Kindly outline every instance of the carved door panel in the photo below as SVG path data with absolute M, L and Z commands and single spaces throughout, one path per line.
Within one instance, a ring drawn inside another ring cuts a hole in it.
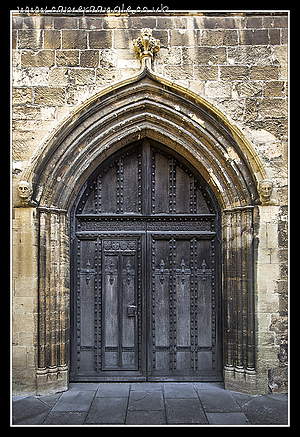
M 108 239 L 103 241 L 103 262 L 102 301 L 102 315 L 103 319 L 102 328 L 102 370 L 138 370 L 138 345 L 139 341 L 138 322 L 138 317 L 140 317 L 140 297 L 137 292 L 138 277 L 142 273 L 138 271 L 137 262 L 137 241 L 124 239 Z
M 141 258 L 142 238 L 137 236 L 112 238 L 105 235 L 78 235 L 77 242 L 77 276 L 76 299 L 74 299 L 76 325 L 74 331 L 72 353 L 72 375 L 76 375 L 75 380 L 88 380 L 92 378 L 121 380 L 130 376 L 134 378 L 142 376 L 142 371 L 145 366 L 142 360 L 142 306 L 141 285 L 142 281 Z
M 150 301 L 151 313 L 148 370 L 150 380 L 206 380 L 219 379 L 221 375 L 221 366 L 219 354 L 219 334 L 216 328 L 218 309 L 218 302 L 215 291 L 215 264 L 214 241 L 205 240 L 201 239 L 201 235 L 194 234 L 194 236 L 180 234 L 166 235 L 151 234 L 152 257 L 151 261 L 152 269 L 151 292 Z
M 84 185 L 73 208 L 71 224 L 72 231 L 72 289 L 71 380 L 83 381 L 96 380 L 221 380 L 222 365 L 220 325 L 219 248 L 216 230 L 217 218 L 214 204 L 204 182 L 183 159 L 179 160 L 160 145 L 146 141 L 134 147 L 129 147 L 100 166 Z

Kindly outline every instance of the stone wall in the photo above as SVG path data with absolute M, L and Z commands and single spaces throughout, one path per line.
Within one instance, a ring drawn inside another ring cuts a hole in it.
M 235 124 L 239 127 L 254 147 L 274 185 L 273 195 L 276 205 L 258 206 L 256 265 L 256 304 L 257 324 L 256 328 L 257 362 L 261 369 L 260 377 L 264 388 L 266 380 L 274 392 L 287 390 L 287 258 L 287 181 L 288 25 L 287 13 L 258 14 L 240 13 L 217 14 L 177 13 L 150 15 L 96 15 L 41 15 L 12 13 L 12 69 L 13 167 L 13 201 L 17 199 L 16 186 L 30 158 L 48 133 L 69 110 L 102 88 L 139 71 L 140 63 L 134 54 L 132 41 L 140 35 L 141 28 L 150 27 L 153 31 L 153 37 L 160 40 L 160 50 L 154 57 L 152 67 L 155 72 L 198 93 L 216 106 Z M 33 218 L 27 209 L 16 208 L 13 223 L 14 261 L 13 269 L 14 333 L 13 342 L 16 391 L 29 390 L 33 383 L 33 371 L 36 367 L 36 313 L 37 297 L 36 284 L 37 272 L 34 268 L 36 237 L 30 228 Z M 28 379 L 24 383 L 24 375 L 18 371 L 23 367 L 28 370 Z

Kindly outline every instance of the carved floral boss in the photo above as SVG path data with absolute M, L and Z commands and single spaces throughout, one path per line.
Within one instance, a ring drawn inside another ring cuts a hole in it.
M 153 54 L 159 51 L 160 49 L 160 42 L 159 40 L 152 37 L 152 30 L 149 28 L 143 28 L 141 31 L 141 36 L 136 39 L 133 40 L 134 50 L 136 54 L 142 62 L 143 58 L 147 57 L 151 59 L 152 61 L 153 57 Z

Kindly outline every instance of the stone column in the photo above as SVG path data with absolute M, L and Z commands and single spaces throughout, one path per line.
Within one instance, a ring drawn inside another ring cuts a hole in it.
M 256 389 L 255 368 L 254 325 L 254 300 L 253 277 L 253 206 L 249 206 L 223 210 L 223 249 L 224 279 L 223 283 L 224 319 L 224 372 L 225 388 L 230 390 L 245 391 L 249 393 L 254 393 Z
M 54 392 L 58 390 L 66 390 L 68 386 L 68 375 L 69 313 L 69 256 L 68 233 L 68 222 L 65 210 L 51 208 L 39 207 L 40 220 L 39 263 L 39 293 L 38 343 L 39 347 L 37 378 L 37 394 Z

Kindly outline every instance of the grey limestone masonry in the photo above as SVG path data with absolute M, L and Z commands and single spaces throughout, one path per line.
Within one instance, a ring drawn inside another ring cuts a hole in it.
M 239 369 L 229 368 L 225 369 L 233 383 L 226 388 L 233 390 L 242 386 L 238 378 L 255 379 L 255 393 L 286 393 L 288 388 L 288 109 L 288 58 L 289 12 L 245 12 L 211 13 L 193 11 L 158 14 L 56 14 L 12 13 L 12 193 L 13 207 L 12 242 L 13 253 L 12 288 L 13 390 L 16 395 L 37 395 L 37 377 L 52 382 L 54 387 L 61 387 L 58 377 L 59 372 L 68 372 L 68 362 L 39 364 L 38 328 L 40 330 L 38 293 L 39 217 L 40 212 L 32 204 L 25 208 L 20 207 L 18 188 L 23 173 L 38 155 L 43 157 L 43 145 L 65 116 L 97 92 L 135 75 L 140 71 L 141 63 L 133 49 L 133 40 L 139 37 L 143 28 L 151 28 L 153 38 L 160 40 L 160 50 L 154 54 L 151 64 L 152 72 L 173 84 L 173 90 L 184 89 L 211 104 L 217 113 L 242 133 L 254 150 L 252 156 L 259 158 L 273 191 L 271 201 L 263 205 L 253 201 L 255 242 L 254 246 L 255 342 L 255 377 L 253 368 L 241 376 Z M 18 419 L 24 423 L 29 420 L 31 407 L 37 408 L 36 423 L 53 423 L 57 420 L 68 420 L 75 423 L 92 423 L 96 420 L 105 420 L 108 408 L 116 408 L 115 423 L 135 423 L 139 416 L 134 406 L 140 402 L 157 408 L 144 409 L 144 420 L 153 423 L 182 423 L 182 416 L 192 411 L 198 423 L 217 423 L 221 420 L 256 423 L 262 415 L 268 421 L 268 413 L 259 407 L 259 398 L 254 398 L 241 407 L 233 393 L 220 392 L 217 400 L 214 394 L 199 391 L 196 383 L 185 385 L 178 397 L 172 385 L 157 385 L 158 389 L 140 399 L 133 383 L 118 388 L 118 404 L 113 403 L 115 386 L 89 386 L 89 391 L 72 391 L 57 395 L 55 405 L 41 398 L 20 399 L 14 403 Z M 241 168 L 245 165 L 232 146 L 226 152 L 226 167 Z M 68 259 L 64 252 L 55 251 L 53 257 L 61 257 L 63 273 L 69 282 Z M 65 329 L 58 337 L 68 351 L 68 320 L 67 315 L 63 322 Z M 255 159 L 245 163 L 253 169 L 254 178 L 259 172 Z M 200 126 L 204 122 L 190 115 L 192 121 Z M 281 401 L 274 399 L 272 406 L 276 410 Z M 55 342 L 55 327 L 48 336 Z M 48 239 L 52 241 L 57 237 L 49 231 Z M 110 403 L 103 403 L 102 398 L 104 392 Z M 50 186 L 39 186 L 39 194 Z M 189 403 L 182 407 L 181 399 L 187 399 Z M 206 175 L 214 176 L 210 167 Z M 62 213 L 56 221 L 65 220 Z M 226 133 L 234 136 L 234 128 Z M 230 407 L 230 411 L 224 411 L 223 405 Z M 67 252 L 70 242 L 64 242 Z M 71 179 L 69 190 L 75 185 Z M 56 182 L 63 184 L 59 175 Z M 76 157 L 70 156 L 70 164 Z M 129 389 L 129 404 L 126 403 Z

